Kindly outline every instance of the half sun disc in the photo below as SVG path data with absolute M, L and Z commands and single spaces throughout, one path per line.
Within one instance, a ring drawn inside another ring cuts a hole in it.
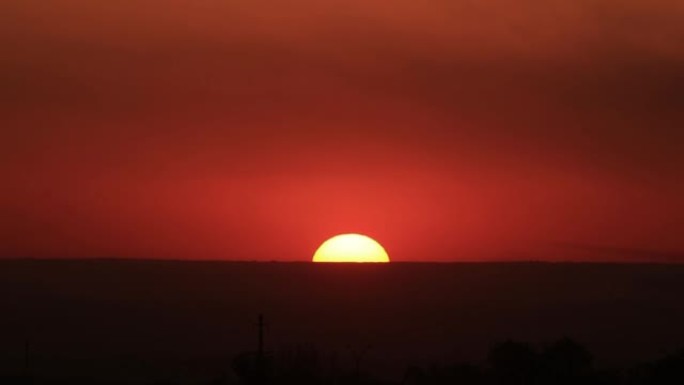
M 353 262 L 362 263 L 366 262 L 379 263 L 386 263 L 390 261 L 387 252 L 378 242 L 367 236 L 359 234 L 342 234 L 333 237 L 324 242 L 317 250 L 313 257 L 313 262 Z

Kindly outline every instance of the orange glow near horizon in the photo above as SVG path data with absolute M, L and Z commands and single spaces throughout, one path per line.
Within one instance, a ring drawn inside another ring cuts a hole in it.
M 313 257 L 313 262 L 336 262 L 373 263 L 386 263 L 390 262 L 389 256 L 385 250 L 378 242 L 367 236 L 359 234 L 342 234 L 333 237 L 324 242 L 317 250 Z

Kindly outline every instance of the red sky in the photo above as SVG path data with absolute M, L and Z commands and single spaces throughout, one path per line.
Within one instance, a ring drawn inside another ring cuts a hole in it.
M 678 0 L 490 1 L 138 0 L 134 1 L 48 0 L 4 0 L 0 5 L 0 257 L 97 257 L 292 260 L 308 260 L 320 242 L 340 232 L 360 232 L 375 237 L 387 248 L 393 260 L 491 260 L 496 259 L 684 261 L 684 22 L 684 3 Z

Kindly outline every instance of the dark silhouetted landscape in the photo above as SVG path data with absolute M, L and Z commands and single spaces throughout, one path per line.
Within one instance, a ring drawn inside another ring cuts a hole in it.
M 682 373 L 684 338 L 684 265 L 655 264 L 503 263 L 436 263 L 342 264 L 93 260 L 7 260 L 0 262 L 0 375 L 8 382 L 94 384 L 323 383 L 508 384 L 555 383 L 658 383 L 654 377 Z M 263 351 L 258 353 L 258 314 L 264 314 Z

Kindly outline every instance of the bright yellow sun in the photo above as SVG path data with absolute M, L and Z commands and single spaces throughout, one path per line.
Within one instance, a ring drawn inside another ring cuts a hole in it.
M 342 234 L 333 237 L 324 242 L 317 250 L 313 257 L 313 262 L 363 262 L 386 263 L 390 261 L 387 252 L 378 242 L 367 236 L 359 234 Z

